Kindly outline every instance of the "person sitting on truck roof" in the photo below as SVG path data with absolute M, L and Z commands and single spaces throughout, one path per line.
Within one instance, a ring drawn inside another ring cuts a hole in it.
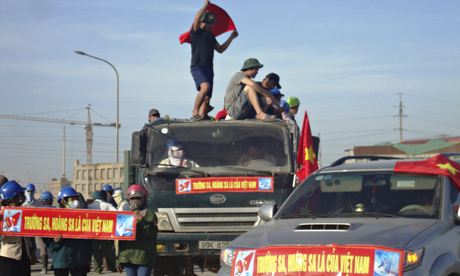
M 252 80 L 263 66 L 256 58 L 250 58 L 245 61 L 241 70 L 233 75 L 227 87 L 224 101 L 225 109 L 227 110 L 229 119 L 235 119 L 239 120 L 251 118 L 251 113 L 255 112 L 255 118 L 262 120 L 269 120 L 274 119 L 274 116 L 265 113 L 262 108 L 258 98 L 258 94 L 262 96 L 266 99 L 267 104 L 277 103 L 276 99 L 272 95 L 269 90 L 264 88 L 256 82 Z
M 167 151 L 168 157 L 164 159 L 160 162 L 159 167 L 183 167 L 188 168 L 199 167 L 199 165 L 195 162 L 191 160 L 185 158 L 186 154 L 184 146 L 175 140 L 171 139 L 170 138 L 167 142 Z

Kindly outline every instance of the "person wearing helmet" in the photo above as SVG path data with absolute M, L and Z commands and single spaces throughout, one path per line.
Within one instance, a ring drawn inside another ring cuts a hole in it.
M 9 181 L 7 177 L 3 175 L 0 175 L 0 189 L 1 187 L 4 183 L 5 183 Z M 0 207 L 1 205 L 1 197 L 0 199 Z
M 41 273 L 43 274 L 47 274 L 48 270 L 48 252 L 47 247 L 42 237 L 35 237 L 35 241 L 36 245 L 39 250 L 40 260 L 41 258 L 42 269 Z M 40 196 L 40 203 L 41 203 L 40 207 L 43 208 L 56 208 L 53 205 L 54 198 L 51 192 L 49 191 L 43 191 Z
M 106 195 L 106 199 L 105 201 L 110 204 L 116 209 L 118 207 L 117 204 L 113 198 L 113 187 L 109 184 L 105 184 L 102 186 L 102 190 Z
M 133 241 L 119 241 L 117 261 L 117 269 L 120 273 L 124 269 L 127 275 L 131 275 L 146 276 L 151 274 L 154 263 L 154 259 L 156 254 L 157 220 L 155 213 L 151 210 L 147 209 L 147 203 L 148 193 L 144 186 L 137 184 L 132 184 L 127 191 L 127 196 L 130 208 L 135 214 L 136 222 L 136 239 Z
M 118 208 L 116 209 L 119 211 L 130 211 L 130 209 L 128 201 L 123 198 L 123 193 L 121 189 L 119 188 L 115 189 L 114 188 L 113 198 L 117 204 Z
M 58 235 L 52 239 L 45 239 L 45 242 L 51 250 L 52 254 L 52 263 L 55 276 L 56 275 L 77 275 L 86 276 L 90 269 L 91 261 L 91 244 L 90 240 L 80 239 L 63 239 L 62 235 Z M 76 190 L 69 186 L 63 186 L 57 196 L 57 200 L 61 208 L 69 208 L 74 209 L 85 208 L 82 205 L 81 195 Z
M 169 139 L 166 144 L 168 157 L 162 160 L 160 163 L 159 167 L 181 167 L 190 168 L 199 167 L 199 165 L 195 162 L 191 160 L 185 158 L 186 153 L 185 151 L 185 147 L 181 144 L 175 140 L 171 139 Z
M 298 109 L 299 109 L 300 102 L 298 98 L 294 96 L 289 96 L 287 99 L 287 103 L 289 106 L 289 113 L 290 113 L 292 118 L 294 119 L 296 114 L 298 113 Z
M 53 207 L 54 197 L 50 191 L 43 191 L 40 196 L 41 207 L 45 207 L 45 208 L 49 207 Z
M 116 272 L 115 259 L 115 253 L 113 248 L 114 242 L 111 240 L 92 240 L 91 243 L 95 265 L 94 269 L 98 274 L 102 273 L 103 269 L 103 258 L 105 257 L 107 264 L 107 269 L 113 272 Z M 106 193 L 103 191 L 94 191 L 91 195 L 94 201 L 88 205 L 88 209 L 104 211 L 117 211 L 117 209 L 110 204 L 106 202 Z
M 27 237 L 22 237 L 4 236 L 1 241 L 0 254 L 0 273 L 2 276 L 31 275 L 31 264 L 35 264 L 35 247 L 32 239 Z M 3 184 L 0 189 L 0 197 L 2 201 L 2 206 L 12 206 L 19 207 L 25 202 L 24 188 L 15 181 L 11 180 Z M 17 225 L 13 225 L 10 227 L 17 227 Z
M 39 201 L 35 199 L 35 193 L 36 189 L 34 184 L 32 183 L 31 183 L 27 185 L 25 192 L 26 201 L 23 204 L 23 206 L 30 207 L 40 207 L 40 205 L 41 205 Z

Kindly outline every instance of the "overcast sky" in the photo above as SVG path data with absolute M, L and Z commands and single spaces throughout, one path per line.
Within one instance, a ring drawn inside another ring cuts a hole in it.
M 300 112 L 308 111 L 313 133 L 321 136 L 322 162 L 327 164 L 342 156 L 345 149 L 355 146 L 399 141 L 397 108 L 400 92 L 405 106 L 404 135 L 406 139 L 446 136 L 460 136 L 460 2 L 455 0 L 437 1 L 386 0 L 382 1 L 233 0 L 213 2 L 227 10 L 234 20 L 240 35 L 223 55 L 215 54 L 215 83 L 212 104 L 218 109 L 223 106 L 224 90 L 231 75 L 240 69 L 243 61 L 249 57 L 257 57 L 265 66 L 259 73 L 258 79 L 273 71 L 280 74 L 283 94 L 298 96 L 301 101 Z M 147 1 L 95 0 L 0 0 L 0 113 L 86 121 L 85 107 L 90 104 L 96 113 L 92 113 L 92 121 L 104 123 L 114 122 L 116 117 L 116 86 L 114 71 L 105 63 L 73 53 L 77 49 L 108 60 L 116 66 L 120 75 L 120 151 L 130 149 L 131 133 L 145 124 L 148 108 L 157 107 L 161 113 L 180 118 L 189 118 L 196 93 L 189 71 L 190 46 L 178 44 L 178 36 L 190 27 L 195 13 L 204 2 L 187 0 Z M 42 184 L 62 175 L 63 126 L 59 124 L 0 119 L 0 173 L 24 183 L 33 182 Z M 106 127 L 94 127 L 93 162 L 113 162 L 115 158 L 115 129 Z M 86 161 L 85 134 L 83 127 L 67 125 L 67 177 L 72 177 L 72 161 Z M 229 34 L 217 38 L 222 44 Z

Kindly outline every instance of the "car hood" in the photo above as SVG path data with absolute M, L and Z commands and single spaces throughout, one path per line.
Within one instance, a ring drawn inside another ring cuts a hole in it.
M 232 246 L 250 248 L 257 248 L 270 245 L 317 245 L 334 244 L 343 245 L 360 244 L 375 245 L 396 248 L 404 248 L 412 239 L 437 222 L 437 220 L 429 219 L 385 218 L 350 218 L 345 219 L 289 219 L 275 220 L 254 229 L 240 236 L 232 242 Z M 306 226 L 314 224 L 316 226 L 329 225 L 349 225 L 349 230 L 297 230 L 302 225 Z

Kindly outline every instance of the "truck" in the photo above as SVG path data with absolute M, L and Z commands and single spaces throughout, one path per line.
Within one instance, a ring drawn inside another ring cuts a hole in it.
M 183 275 L 186 267 L 190 265 L 214 272 L 220 268 L 219 259 L 220 250 L 241 234 L 257 226 L 260 222 L 258 215 L 259 207 L 264 204 L 280 205 L 289 196 L 295 185 L 295 155 L 298 136 L 296 125 L 283 121 L 238 120 L 226 121 L 193 121 L 181 119 L 171 119 L 156 125 L 147 125 L 140 131 L 133 132 L 129 166 L 127 171 L 129 182 L 144 185 L 149 192 L 148 207 L 155 210 L 158 220 L 157 255 L 155 275 Z M 191 168 L 159 164 L 168 157 L 167 143 L 172 140 L 184 146 L 187 160 L 193 160 L 198 166 Z M 316 137 L 315 150 L 320 142 Z

